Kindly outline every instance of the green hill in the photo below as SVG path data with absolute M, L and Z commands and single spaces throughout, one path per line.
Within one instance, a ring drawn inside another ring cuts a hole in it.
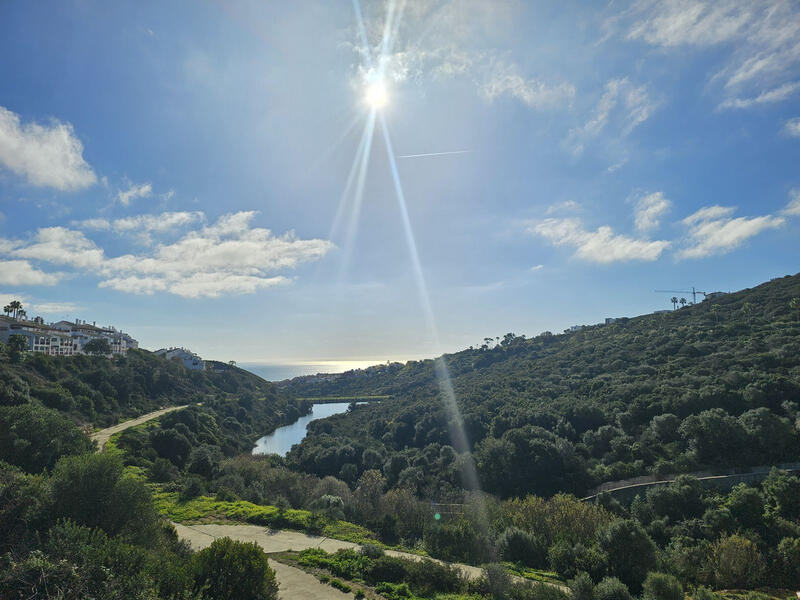
M 0 405 L 17 405 L 33 401 L 68 414 L 78 420 L 100 426 L 112 425 L 122 419 L 137 416 L 165 405 L 176 405 L 199 402 L 217 396 L 248 393 L 262 396 L 276 394 L 274 386 L 248 371 L 221 364 L 219 371 L 191 371 L 176 362 L 166 360 L 145 350 L 131 350 L 126 355 L 113 358 L 82 355 L 71 357 L 59 357 L 28 353 L 19 363 L 0 353 Z
M 505 496 L 564 491 L 580 494 L 597 483 L 651 473 L 687 472 L 707 467 L 773 464 L 800 458 L 800 434 L 796 423 L 800 401 L 800 315 L 790 302 L 800 296 L 800 276 L 794 275 L 666 313 L 627 318 L 561 335 L 544 333 L 530 339 L 509 334 L 495 347 L 466 350 L 445 356 L 470 446 L 484 489 Z M 455 461 L 441 459 L 452 454 L 451 422 L 441 400 L 432 360 L 374 367 L 333 376 L 299 378 L 283 384 L 283 390 L 297 397 L 380 394 L 394 397 L 378 404 L 360 405 L 350 413 L 311 424 L 309 437 L 287 457 L 293 468 L 317 474 L 356 477 L 365 470 L 381 464 L 391 486 L 413 487 L 421 495 L 439 496 L 461 485 Z

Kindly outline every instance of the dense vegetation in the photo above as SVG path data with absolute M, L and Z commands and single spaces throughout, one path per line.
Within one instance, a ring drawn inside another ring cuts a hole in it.
M 327 554 L 315 550 L 286 558 L 323 575 L 337 589 L 394 598 L 562 600 L 566 593 L 550 585 L 522 585 L 509 574 L 544 583 L 567 582 L 573 600 L 678 600 L 686 593 L 699 600 L 714 600 L 712 589 L 800 588 L 800 477 L 776 469 L 757 486 L 740 485 L 727 492 L 706 489 L 698 479 L 684 474 L 668 485 L 648 489 L 626 506 L 604 494 L 593 503 L 577 499 L 596 483 L 630 476 L 796 461 L 800 455 L 800 346 L 800 279 L 797 275 L 666 314 L 648 315 L 563 335 L 512 336 L 446 357 L 469 442 L 459 446 L 455 418 L 443 407 L 433 361 L 384 366 L 327 378 L 299 378 L 281 389 L 232 368 L 223 373 L 191 373 L 141 351 L 130 355 L 131 363 L 99 357 L 42 357 L 0 348 L 0 535 L 0 597 L 46 596 L 41 589 L 65 590 L 64 597 L 201 598 L 272 597 L 275 583 L 259 548 L 226 541 L 192 554 L 156 510 L 175 520 L 232 519 L 273 527 L 289 527 L 379 545 L 396 545 L 446 561 L 488 566 L 482 578 L 468 582 L 447 566 L 391 558 L 376 548 Z M 249 455 L 255 438 L 309 410 L 305 396 L 392 396 L 374 404 L 352 404 L 348 413 L 312 423 L 309 436 L 286 457 Z M 166 404 L 194 404 L 114 437 L 108 454 L 96 455 L 79 422 L 104 423 Z M 237 573 L 252 586 L 219 588 L 213 573 Z M 468 475 L 475 468 L 481 489 Z
M 123 418 L 129 418 L 164 406 L 204 402 L 210 398 L 249 393 L 257 397 L 276 396 L 274 386 L 249 372 L 219 363 L 213 363 L 219 370 L 189 371 L 179 362 L 165 360 L 145 350 L 131 350 L 126 355 L 112 358 L 82 355 L 70 357 L 57 357 L 40 354 L 26 354 L 23 360 L 15 360 L 7 353 L 0 353 L 0 406 L 18 405 L 33 401 L 68 414 L 81 421 L 103 426 L 115 424 Z
M 509 334 L 492 347 L 488 343 L 446 357 L 469 446 L 463 449 L 451 440 L 458 425 L 441 398 L 433 360 L 379 366 L 335 376 L 297 378 L 283 388 L 297 397 L 389 394 L 393 399 L 354 407 L 351 412 L 310 424 L 310 435 L 288 455 L 288 464 L 298 470 L 353 482 L 368 469 L 381 468 L 391 487 L 410 488 L 422 497 L 441 498 L 454 497 L 462 486 L 460 463 L 474 460 L 483 490 L 508 498 L 533 493 L 547 496 L 560 491 L 582 494 L 598 483 L 652 473 L 690 472 L 708 467 L 766 465 L 795 460 L 800 456 L 800 431 L 797 424 L 800 395 L 800 316 L 791 301 L 800 296 L 800 276 L 792 276 L 666 313 L 631 318 L 562 335 L 543 333 L 531 339 Z

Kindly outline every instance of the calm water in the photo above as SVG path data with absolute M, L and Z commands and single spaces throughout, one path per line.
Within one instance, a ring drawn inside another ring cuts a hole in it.
M 320 373 L 341 373 L 352 369 L 363 368 L 382 362 L 379 360 L 374 361 L 332 361 L 316 363 L 296 364 L 278 364 L 241 362 L 236 365 L 270 381 L 276 382 L 300 376 L 313 375 Z
M 284 457 L 294 444 L 298 443 L 305 437 L 307 424 L 312 421 L 345 412 L 350 402 L 340 402 L 338 403 L 322 403 L 313 405 L 311 414 L 302 417 L 292 424 L 281 427 L 271 434 L 260 438 L 252 452 L 254 454 L 278 454 Z

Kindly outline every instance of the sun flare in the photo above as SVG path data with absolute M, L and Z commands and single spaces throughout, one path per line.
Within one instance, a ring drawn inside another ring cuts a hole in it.
M 385 85 L 382 81 L 378 81 L 372 83 L 367 86 L 364 99 L 368 106 L 373 109 L 379 109 L 385 106 L 388 102 L 389 98 L 387 89 Z

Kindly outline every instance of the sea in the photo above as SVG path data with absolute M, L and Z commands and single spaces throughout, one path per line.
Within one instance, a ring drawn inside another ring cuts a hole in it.
M 237 363 L 238 367 L 249 371 L 269 381 L 276 382 L 296 377 L 321 373 L 340 373 L 354 369 L 364 368 L 386 361 L 322 361 L 310 363 L 291 363 L 283 364 L 248 362 Z

